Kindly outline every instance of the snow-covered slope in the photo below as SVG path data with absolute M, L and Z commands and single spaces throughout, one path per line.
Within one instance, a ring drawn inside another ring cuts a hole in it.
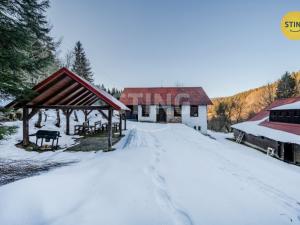
M 225 134 L 211 133 L 217 140 L 202 135 L 198 132 L 181 124 L 165 124 L 135 123 L 128 123 L 129 128 L 125 137 L 116 145 L 117 151 L 106 153 L 99 152 L 89 157 L 82 159 L 80 163 L 58 169 L 42 175 L 25 179 L 0 187 L 0 224 L 37 224 L 67 225 L 71 224 L 142 225 L 148 225 L 161 224 L 165 225 L 184 224 L 188 225 L 205 224 L 229 224 L 252 224 L 300 224 L 300 168 L 274 159 L 250 148 L 225 140 Z

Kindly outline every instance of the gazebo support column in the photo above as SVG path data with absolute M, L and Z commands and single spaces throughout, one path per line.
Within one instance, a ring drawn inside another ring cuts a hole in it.
M 113 109 L 111 108 L 109 108 L 108 113 L 108 149 L 109 151 L 112 147 L 112 119 Z
M 126 117 L 126 113 L 124 113 L 124 130 L 127 130 L 127 127 L 126 120 L 127 122 Z
M 23 110 L 23 146 L 25 146 L 25 147 L 29 145 L 29 109 L 26 107 L 24 107 Z
M 88 117 L 87 110 L 83 110 L 84 114 L 85 122 L 86 122 Z
M 65 113 L 66 117 L 66 135 L 70 135 L 70 116 L 73 110 L 68 109 L 67 111 L 66 109 L 66 115 Z
M 119 125 L 119 135 L 121 138 L 122 134 L 122 117 L 123 115 L 120 111 L 119 116 L 119 120 L 120 118 Z

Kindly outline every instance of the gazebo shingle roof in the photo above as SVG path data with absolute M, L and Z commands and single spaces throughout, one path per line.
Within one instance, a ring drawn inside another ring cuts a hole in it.
M 89 106 L 93 105 L 96 101 L 101 100 L 105 103 L 110 106 L 115 110 L 121 111 L 122 110 L 129 110 L 124 104 L 106 92 L 94 86 L 84 79 L 64 67 L 59 70 L 47 78 L 36 85 L 33 89 L 37 94 L 29 100 L 25 102 L 20 102 L 16 100 L 7 105 L 6 107 L 10 107 L 19 108 L 23 106 L 33 107 L 38 106 Z

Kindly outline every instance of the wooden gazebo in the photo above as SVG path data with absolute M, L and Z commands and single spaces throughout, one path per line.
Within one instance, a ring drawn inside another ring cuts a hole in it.
M 126 127 L 126 122 L 125 111 L 130 110 L 121 102 L 103 90 L 97 88 L 87 81 L 66 68 L 62 68 L 50 76 L 33 87 L 34 95 L 25 101 L 20 101 L 16 100 L 8 104 L 5 108 L 16 108 L 14 109 L 23 108 L 23 145 L 25 146 L 29 145 L 29 120 L 41 109 L 60 109 L 64 111 L 66 116 L 66 134 L 70 135 L 70 116 L 73 110 L 83 110 L 87 111 L 96 110 L 102 113 L 102 110 L 108 110 L 108 114 L 107 118 L 108 122 L 108 148 L 112 148 L 112 118 L 114 110 L 118 111 L 120 116 L 120 122 L 119 126 L 120 134 L 122 134 L 122 117 L 125 121 L 125 129 Z M 100 100 L 101 105 L 93 105 Z

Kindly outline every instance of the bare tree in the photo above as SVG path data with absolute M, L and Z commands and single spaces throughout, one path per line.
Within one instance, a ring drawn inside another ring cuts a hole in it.
M 232 118 L 236 123 L 240 122 L 243 118 L 243 113 L 245 109 L 245 101 L 242 100 L 240 96 L 239 98 L 238 96 L 234 98 L 231 104 L 231 106 L 233 113 Z
M 68 51 L 65 55 L 63 61 L 62 66 L 67 68 L 70 69 L 71 69 L 74 59 L 74 55 L 72 51 Z
M 261 108 L 264 108 L 270 105 L 274 102 L 275 98 L 276 89 L 275 85 L 273 85 L 269 83 L 268 83 L 264 89 L 260 100 L 259 102 L 259 106 L 260 104 Z
M 299 81 L 300 72 L 296 72 L 292 73 L 292 75 L 294 78 L 296 82 L 295 92 L 296 96 L 299 96 L 300 94 L 300 79 Z
M 74 117 L 75 117 L 74 121 L 78 122 L 79 121 L 78 118 L 76 110 L 74 110 Z
M 58 108 L 56 111 L 57 117 L 56 121 L 55 126 L 60 127 L 61 125 L 60 112 Z
M 44 111 L 44 119 L 45 117 L 44 122 L 47 122 L 48 114 L 47 115 L 46 111 Z
M 41 125 L 42 121 L 42 112 L 40 109 L 38 113 L 38 118 L 36 124 L 35 122 L 35 127 L 40 128 L 42 127 L 42 123 Z

